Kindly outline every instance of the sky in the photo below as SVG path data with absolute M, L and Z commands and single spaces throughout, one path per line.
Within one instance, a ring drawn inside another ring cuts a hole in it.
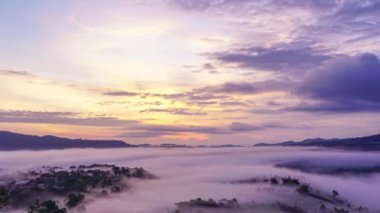
M 380 133 L 380 17 L 380 1 L 375 0 L 166 0 L 19 0 L 0 0 L 0 129 L 29 134 L 45 135 L 50 134 L 69 138 L 119 139 L 135 144 L 141 143 L 230 144 L 253 144 L 261 142 L 275 142 L 320 137 L 327 138 L 361 136 Z

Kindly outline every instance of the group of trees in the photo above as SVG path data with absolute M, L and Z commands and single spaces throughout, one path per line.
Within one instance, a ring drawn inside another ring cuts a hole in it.
M 36 200 L 36 202 L 28 207 L 28 213 L 67 213 L 67 209 L 65 208 L 60 208 L 58 205 L 56 201 L 50 200 L 45 201 L 41 203 L 38 201 L 40 200 Z
M 105 196 L 110 192 L 121 192 L 125 187 L 124 178 L 152 178 L 152 176 L 142 168 L 135 168 L 121 167 L 113 165 L 99 164 L 95 164 L 88 166 L 81 165 L 79 166 L 72 166 L 68 169 L 53 167 L 42 168 L 44 169 L 25 173 L 26 179 L 21 182 L 15 180 L 0 186 L 0 209 L 9 206 L 18 208 L 23 206 L 28 207 L 28 212 L 33 213 L 63 213 L 67 211 L 67 208 L 72 208 L 77 206 L 85 200 L 86 194 L 93 193 L 99 193 L 99 195 Z M 65 208 L 60 208 L 59 202 L 52 200 L 48 200 L 40 202 L 45 195 L 53 196 L 63 200 Z

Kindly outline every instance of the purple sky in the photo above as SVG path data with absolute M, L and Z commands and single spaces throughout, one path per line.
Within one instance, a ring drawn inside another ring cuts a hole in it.
M 166 142 L 204 144 L 248 144 L 294 140 L 312 137 L 348 137 L 380 133 L 380 17 L 380 2 L 376 0 L 256 0 L 109 0 L 58 1 L 52 0 L 21 1 L 3 0 L 0 9 L 0 129 L 32 134 L 53 134 L 66 137 L 107 138 L 122 139 L 131 143 L 161 143 Z

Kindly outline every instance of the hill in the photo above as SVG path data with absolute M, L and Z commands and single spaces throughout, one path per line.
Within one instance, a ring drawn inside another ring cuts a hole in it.
M 97 140 L 75 139 L 71 139 L 53 136 L 50 135 L 46 136 L 40 136 L 20 134 L 6 131 L 0 131 L 0 150 L 20 150 L 24 149 L 35 150 L 58 149 L 79 148 L 116 148 L 131 147 L 133 146 L 122 141 L 116 140 Z
M 313 139 L 308 139 L 301 141 L 297 142 L 293 141 L 289 141 L 278 143 L 271 144 L 265 143 L 256 144 L 255 147 L 270 146 L 316 146 L 321 147 L 344 148 L 354 149 L 367 150 L 380 150 L 380 134 L 368 136 L 362 137 L 350 138 L 336 139 L 338 138 L 328 139 L 319 138 Z

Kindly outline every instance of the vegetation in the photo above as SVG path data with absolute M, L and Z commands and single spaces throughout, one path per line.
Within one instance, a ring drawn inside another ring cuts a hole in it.
M 240 183 L 266 183 L 270 182 L 270 183 L 275 185 L 279 184 L 291 186 L 296 186 L 300 185 L 300 183 L 299 179 L 290 177 L 291 176 L 286 177 L 282 177 L 274 176 L 275 177 L 267 178 L 268 177 L 261 178 L 257 177 L 244 180 L 234 181 L 231 183 L 235 184 Z
M 322 213 L 327 211 L 327 207 L 323 204 L 322 204 L 319 209 L 321 211 L 319 212 L 323 212 Z
M 340 195 L 339 194 L 337 191 L 333 190 L 332 193 L 334 198 L 335 198 Z
M 240 205 L 237 199 L 224 199 L 217 201 L 213 199 L 206 199 L 199 198 L 188 201 L 177 203 L 177 209 L 173 212 L 178 213 L 188 213 L 201 212 L 205 213 L 210 212 L 210 213 L 219 212 L 272 212 L 295 213 L 320 212 L 321 213 L 348 213 L 351 211 L 344 206 L 339 204 L 326 206 L 325 204 L 321 204 L 320 206 L 316 206 L 315 209 L 308 207 L 308 209 L 306 210 L 297 204 L 291 204 L 282 202 L 266 203 L 257 203 L 253 202 Z M 367 209 L 360 207 L 355 209 L 350 209 L 354 212 L 369 212 Z M 307 185 L 302 185 L 300 187 L 308 187 L 309 191 L 311 188 Z
M 60 213 L 68 211 L 64 208 L 61 209 L 56 201 L 51 200 L 47 200 L 41 203 L 42 198 L 47 196 L 52 196 L 63 199 L 66 207 L 71 208 L 75 207 L 85 200 L 85 194 L 94 193 L 98 193 L 104 196 L 111 192 L 121 192 L 125 187 L 124 179 L 129 178 L 137 178 L 141 179 L 154 177 L 142 168 L 135 168 L 121 167 L 113 165 L 101 164 L 94 164 L 87 166 L 83 165 L 75 166 L 71 166 L 67 169 L 56 167 L 45 167 L 40 171 L 32 171 L 25 174 L 25 180 L 19 181 L 14 180 L 0 186 L 0 209 L 7 206 L 16 207 L 29 206 L 28 211 L 32 213 Z
M 244 180 L 234 181 L 230 183 L 236 184 L 249 183 L 269 183 L 272 185 L 280 185 L 280 184 L 292 187 L 296 187 L 296 191 L 301 194 L 318 200 L 331 205 L 339 207 L 345 207 L 343 208 L 329 209 L 322 203 L 319 207 L 319 212 L 336 212 L 341 213 L 339 212 L 345 213 L 347 210 L 344 208 L 352 209 L 351 205 L 348 201 L 338 198 L 339 194 L 336 190 L 332 190 L 331 194 L 329 193 L 321 193 L 320 191 L 313 188 L 309 184 L 305 183 L 301 183 L 300 179 L 289 177 L 282 177 L 274 176 L 269 178 L 264 176 L 263 178 L 257 177 Z M 289 212 L 303 212 L 302 208 L 297 210 L 296 206 L 287 206 L 291 209 L 290 207 L 296 208 L 289 211 L 284 211 L 288 208 L 282 209 L 282 211 Z M 356 210 L 362 212 L 366 212 L 361 207 Z M 281 203 L 277 203 L 277 207 L 281 207 Z
M 298 192 L 306 194 L 310 192 L 310 185 L 308 184 L 301 184 L 297 189 Z
M 271 184 L 279 184 L 279 182 L 277 178 L 276 177 L 272 177 L 270 180 Z
M 74 208 L 79 206 L 85 201 L 86 197 L 89 193 L 96 193 L 99 197 L 106 196 L 110 193 L 117 193 L 122 192 L 125 187 L 124 178 L 152 178 L 154 177 L 142 168 L 132 168 L 103 164 L 94 164 L 89 166 L 83 165 L 75 166 L 71 166 L 67 169 L 56 167 L 44 167 L 44 171 L 32 171 L 26 174 L 27 178 L 21 181 L 11 181 L 4 185 L 0 186 L 0 209 L 8 206 L 17 208 L 26 207 L 29 213 L 65 213 Z M 339 194 L 336 190 L 332 190 L 331 193 L 322 193 L 310 186 L 310 184 L 301 183 L 297 178 L 273 176 L 275 177 L 254 178 L 233 182 L 231 183 L 264 183 L 266 184 L 287 186 L 297 192 L 304 196 L 308 196 L 319 200 L 318 204 L 315 208 L 321 212 L 342 213 L 348 212 L 347 208 L 351 210 L 356 210 L 360 212 L 366 212 L 365 208 L 360 207 L 356 209 L 352 208 L 349 203 L 338 198 Z M 198 198 L 185 202 L 177 203 L 178 208 L 176 212 L 197 212 L 192 209 L 202 212 L 213 212 L 221 210 L 225 212 L 257 212 L 273 210 L 282 212 L 297 213 L 302 213 L 307 212 L 295 204 L 290 205 L 286 203 L 279 202 L 271 204 L 256 204 L 252 203 L 241 206 L 237 199 L 225 199 L 219 200 Z M 46 195 L 53 196 L 58 200 L 46 200 L 40 202 Z
M 200 198 L 199 198 L 185 202 L 181 202 L 177 204 L 180 207 L 194 207 L 213 208 L 226 208 L 231 209 L 238 208 L 241 206 L 240 205 L 237 200 L 237 199 L 234 198 L 230 200 L 226 199 L 221 199 L 223 200 L 216 201 L 212 199 L 204 200 Z
M 70 208 L 72 208 L 78 205 L 78 204 L 84 200 L 85 196 L 84 194 L 80 193 L 72 193 L 68 195 L 66 201 L 66 205 Z
M 282 177 L 281 179 L 283 184 L 286 185 L 293 185 L 297 186 L 300 185 L 300 181 L 299 180 L 295 178 L 291 178 L 290 176 L 286 177 Z
M 337 209 L 339 208 L 334 208 L 334 213 L 349 213 L 349 210 L 348 210 L 341 208 Z
M 8 201 L 8 196 L 9 198 L 8 191 L 6 189 L 1 186 L 0 187 L 0 209 L 5 206 L 7 205 Z
M 40 203 L 39 200 L 36 200 L 36 201 L 34 204 L 30 205 L 28 209 L 28 213 L 66 213 L 68 209 L 64 208 L 59 208 L 59 207 L 55 201 L 50 200 Z
M 306 211 L 295 205 L 296 206 L 291 206 L 284 203 L 278 202 L 277 205 L 279 209 L 283 212 L 288 213 L 306 213 Z
M 238 200 L 234 198 L 230 200 L 228 199 L 224 199 L 217 201 L 212 199 L 204 200 L 200 198 L 195 199 L 190 201 L 177 203 L 178 208 L 174 211 L 175 213 L 186 212 L 246 212 L 272 212 L 275 210 L 274 212 L 295 213 L 306 213 L 306 211 L 299 207 L 295 205 L 292 206 L 285 203 L 278 202 L 271 204 L 257 204 L 253 203 L 242 206 L 239 204 Z

